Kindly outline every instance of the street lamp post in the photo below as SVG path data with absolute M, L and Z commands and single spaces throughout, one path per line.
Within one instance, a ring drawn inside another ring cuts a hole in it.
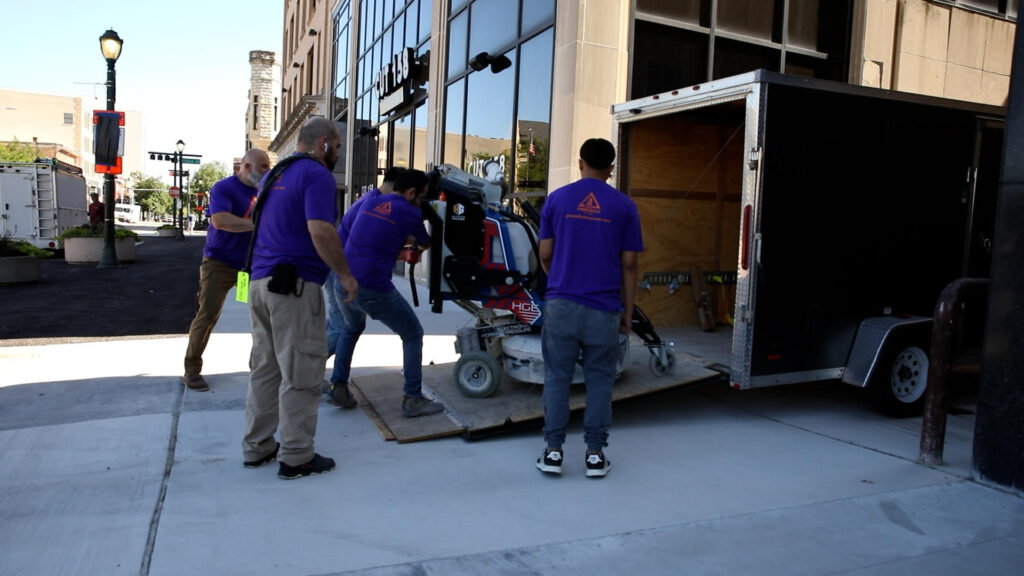
M 118 267 L 118 262 L 115 247 L 114 202 L 114 174 L 108 172 L 104 176 L 104 209 L 105 215 L 104 244 L 98 268 Z M 108 29 L 99 39 L 103 56 L 107 63 L 107 99 L 106 108 L 110 111 L 115 110 L 116 90 L 116 81 L 115 64 L 120 54 L 123 42 L 114 30 Z
M 178 228 L 177 239 L 184 239 L 184 233 L 183 231 L 184 225 L 182 208 L 185 203 L 185 197 L 183 177 L 183 160 L 182 155 L 185 144 L 180 138 L 176 144 L 177 153 L 175 156 L 175 175 L 179 191 L 178 204 Z

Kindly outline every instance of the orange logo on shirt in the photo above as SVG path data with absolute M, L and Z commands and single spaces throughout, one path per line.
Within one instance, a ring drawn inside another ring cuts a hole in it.
M 374 213 L 384 216 L 389 216 L 391 213 L 391 202 L 389 201 L 378 205 L 373 210 Z
M 601 207 L 593 193 L 589 193 L 577 207 L 578 211 L 594 214 L 599 214 L 601 211 Z

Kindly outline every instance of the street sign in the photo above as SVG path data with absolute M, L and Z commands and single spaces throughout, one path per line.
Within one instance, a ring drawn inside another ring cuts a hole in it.
M 182 158 L 181 162 L 184 164 L 200 164 L 200 159 L 198 158 Z
M 170 187 L 169 190 L 170 196 L 173 198 L 178 198 L 180 189 L 179 188 L 175 186 L 176 187 Z
M 188 177 L 190 172 L 186 170 L 182 171 L 174 170 L 169 170 L 168 172 L 170 176 L 183 176 Z

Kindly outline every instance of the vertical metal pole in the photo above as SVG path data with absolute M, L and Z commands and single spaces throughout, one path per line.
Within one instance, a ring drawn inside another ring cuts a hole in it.
M 957 326 L 957 312 L 964 300 L 971 294 L 988 286 L 989 280 L 976 278 L 961 278 L 948 284 L 940 295 L 934 311 L 931 343 L 919 457 L 920 462 L 930 465 L 939 465 L 943 464 L 944 442 L 947 417 L 945 400 L 954 350 L 954 342 Z
M 181 152 L 176 152 L 174 157 L 175 161 L 173 165 L 175 172 L 174 178 L 178 189 L 178 197 L 176 200 L 177 206 L 176 215 L 178 223 L 178 231 L 176 237 L 178 239 L 184 239 L 182 206 L 184 202 L 184 194 L 181 170 Z
M 119 266 L 116 253 L 115 244 L 114 203 L 114 175 L 108 172 L 104 176 L 104 242 L 100 260 L 97 268 L 115 268 Z M 107 59 L 107 110 L 113 111 L 115 107 L 116 89 L 115 60 Z

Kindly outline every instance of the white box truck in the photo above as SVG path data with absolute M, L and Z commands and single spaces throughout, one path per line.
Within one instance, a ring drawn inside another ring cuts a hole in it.
M 0 163 L 0 234 L 13 240 L 27 241 L 40 248 L 47 249 L 58 249 L 57 237 L 66 229 L 88 223 L 88 198 L 86 182 L 78 169 L 56 162 L 39 162 L 35 163 Z

